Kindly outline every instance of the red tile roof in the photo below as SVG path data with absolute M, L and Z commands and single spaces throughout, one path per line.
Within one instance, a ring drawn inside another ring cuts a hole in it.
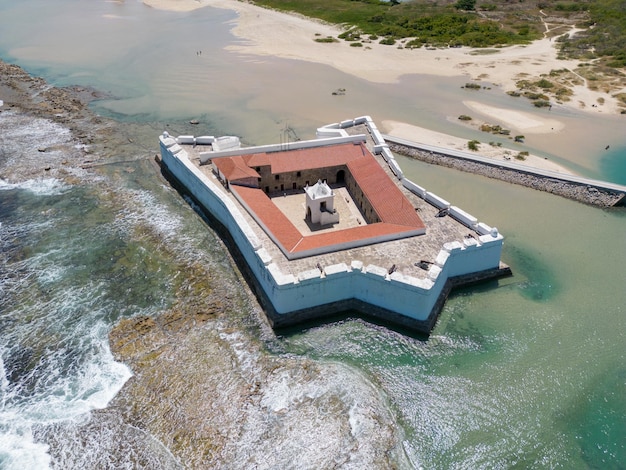
M 425 227 L 412 205 L 392 181 L 374 158 L 370 156 L 369 158 L 360 158 L 347 163 L 348 169 L 378 215 L 382 222 L 403 225 Z
M 333 146 L 265 153 L 259 153 L 230 157 L 217 158 L 212 160 L 230 182 L 240 178 L 259 177 L 258 173 L 250 167 L 271 165 L 271 172 L 275 174 L 342 165 L 346 165 L 382 222 L 348 229 L 327 232 L 314 235 L 303 236 L 287 217 L 261 189 L 232 185 L 230 189 L 237 194 L 257 219 L 282 247 L 287 256 L 301 252 L 361 241 L 360 246 L 381 238 L 399 238 L 424 232 L 425 226 L 412 205 L 363 144 L 347 143 Z
M 299 149 L 265 153 L 242 155 L 247 164 L 253 167 L 271 164 L 271 174 L 276 174 L 344 165 L 349 161 L 360 158 L 367 154 L 371 154 L 363 144 L 346 143 L 329 146 L 323 146 L 312 148 Z
M 248 207 L 274 236 L 287 254 L 295 254 L 323 247 L 328 247 L 362 240 L 364 244 L 380 237 L 396 234 L 400 238 L 404 235 L 413 235 L 420 227 L 393 224 L 384 222 L 307 236 L 303 236 L 299 231 L 262 190 L 254 188 L 232 185 L 231 189 L 243 200 Z
M 244 159 L 240 156 L 234 156 L 232 157 L 228 157 L 216 158 L 212 160 L 215 165 L 229 182 L 252 177 L 255 178 L 261 177 L 254 169 L 247 165 Z
M 269 154 L 265 153 L 257 153 L 253 154 L 250 154 L 242 156 L 247 165 L 251 167 L 256 167 L 270 165 L 270 161 Z

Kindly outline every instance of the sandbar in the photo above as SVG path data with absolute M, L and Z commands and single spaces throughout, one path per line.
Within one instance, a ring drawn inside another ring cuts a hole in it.
M 558 59 L 555 43 L 548 37 L 529 44 L 490 49 L 454 48 L 439 48 L 432 50 L 426 48 L 412 49 L 383 45 L 376 42 L 364 42 L 363 47 L 352 47 L 345 41 L 330 43 L 315 42 L 315 38 L 335 37 L 343 31 L 339 26 L 327 24 L 300 15 L 283 13 L 238 0 L 144 0 L 144 4 L 157 8 L 181 11 L 187 11 L 208 6 L 236 11 L 238 15 L 232 33 L 244 41 L 228 46 L 229 50 L 245 54 L 296 59 L 328 65 L 344 72 L 373 82 L 384 83 L 395 83 L 402 75 L 421 74 L 441 76 L 466 76 L 470 79 L 492 83 L 506 91 L 517 90 L 516 82 L 525 77 L 538 77 L 543 74 L 549 74 L 551 70 L 564 69 L 574 70 L 580 61 Z M 615 114 L 620 111 L 616 99 L 608 93 L 591 90 L 584 86 L 573 87 L 574 96 L 563 105 L 598 113 Z
M 575 70 L 580 61 L 558 59 L 556 46 L 548 37 L 528 44 L 485 50 L 466 48 L 411 49 L 384 45 L 375 42 L 364 42 L 362 47 L 352 47 L 345 41 L 326 43 L 315 42 L 315 38 L 336 37 L 343 31 L 339 26 L 328 24 L 296 14 L 289 14 L 257 6 L 248 2 L 235 0 L 144 0 L 145 4 L 155 8 L 182 11 L 189 11 L 207 6 L 236 11 L 239 17 L 233 22 L 232 33 L 241 40 L 226 47 L 230 51 L 247 55 L 286 58 L 328 65 L 348 74 L 376 83 L 396 83 L 402 76 L 420 74 L 446 77 L 463 76 L 499 87 L 504 91 L 517 90 L 516 82 L 524 78 L 536 78 L 557 69 Z M 547 118 L 544 112 L 531 113 L 492 107 L 476 101 L 465 101 L 465 106 L 483 116 L 488 124 L 498 124 L 522 134 L 557 133 L 565 127 L 560 120 Z M 620 111 L 617 100 L 608 93 L 591 90 L 585 86 L 575 86 L 570 101 L 558 105 L 593 113 L 616 114 Z M 422 128 L 390 121 L 386 121 L 392 135 L 399 131 L 417 133 L 423 138 L 427 135 Z M 526 157 L 525 164 L 544 167 L 547 163 L 554 170 L 553 164 L 540 157 Z M 555 171 L 568 171 L 561 167 Z M 460 138 L 465 146 L 467 141 Z M 458 148 L 459 142 L 452 147 Z
M 574 173 L 562 166 L 543 157 L 531 154 L 523 156 L 523 160 L 516 158 L 522 149 L 520 148 L 515 148 L 514 144 L 507 146 L 493 146 L 486 143 L 480 143 L 477 151 L 470 151 L 468 148 L 468 140 L 402 122 L 390 120 L 383 120 L 381 126 L 386 134 L 405 139 L 418 143 L 444 148 L 454 149 L 502 161 L 510 161 L 536 168 L 553 171 L 565 174 L 572 174 Z

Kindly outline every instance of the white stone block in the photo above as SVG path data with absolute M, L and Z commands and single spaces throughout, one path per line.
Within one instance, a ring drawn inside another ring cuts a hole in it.
M 285 275 L 280 269 L 276 263 L 272 263 L 267 266 L 268 271 L 272 276 L 278 286 L 282 286 L 290 284 L 294 284 L 295 280 L 296 280 L 294 276 L 290 274 Z
M 496 242 L 500 242 L 503 240 L 503 236 L 497 232 L 497 236 L 493 238 L 492 234 L 483 235 L 479 237 L 480 242 L 483 244 L 491 243 Z
M 385 161 L 389 162 L 392 160 L 396 161 L 395 160 L 393 154 L 389 148 L 388 147 L 384 147 L 382 151 L 382 155 L 385 160 Z
M 426 192 L 425 197 L 425 198 L 429 203 L 433 204 L 436 208 L 441 209 L 448 208 L 450 207 L 450 203 L 444 199 L 438 196 L 431 192 Z
M 175 144 L 168 148 L 168 151 L 173 155 L 175 155 L 183 151 L 183 148 L 179 146 L 181 145 Z
M 478 242 L 475 238 L 469 237 L 464 239 L 464 244 L 466 248 L 478 247 Z
M 342 122 L 340 124 L 341 128 L 346 128 L 355 126 L 354 125 L 354 121 L 352 120 L 351 120 L 340 121 Z
M 270 264 L 272 260 L 272 258 L 265 248 L 261 248 L 256 251 L 256 252 L 260 259 L 262 263 L 266 266 Z
M 431 265 L 430 270 L 429 268 L 428 275 L 429 279 L 433 280 L 433 281 L 437 279 L 437 278 L 441 272 L 441 267 L 435 265 Z
M 201 145 L 208 145 L 213 143 L 215 139 L 215 137 L 213 136 L 200 136 L 196 138 L 196 144 Z
M 419 196 L 423 198 L 425 196 L 426 192 L 425 188 L 422 187 L 418 185 L 410 180 L 403 178 L 402 181 L 403 186 L 410 191 Z
M 310 270 L 309 270 L 298 273 L 298 280 L 302 282 L 307 280 L 314 279 L 319 279 L 321 276 L 321 272 L 319 269 L 315 268 Z
M 449 214 L 457 220 L 462 223 L 468 227 L 472 227 L 476 225 L 478 221 L 477 219 L 461 209 L 455 206 L 451 206 Z
M 363 271 L 363 263 L 362 261 L 354 260 L 352 261 L 351 262 L 351 269 L 355 271 Z
M 441 250 L 437 256 L 435 260 L 435 264 L 440 267 L 443 267 L 448 259 L 450 255 L 449 251 Z
M 177 143 L 181 144 L 185 144 L 192 145 L 195 143 L 195 139 L 193 135 L 181 135 L 176 138 Z
M 382 136 L 382 135 L 378 130 L 374 129 L 372 129 L 371 134 L 372 132 L 372 137 L 374 141 L 375 144 L 381 144 L 385 143 L 385 141 Z
M 365 271 L 366 273 L 375 275 L 380 276 L 384 278 L 388 275 L 388 270 L 384 268 L 370 264 L 366 267 Z
M 396 176 L 396 177 L 401 178 L 403 177 L 403 173 L 399 165 L 396 161 L 395 159 L 390 159 L 389 158 L 388 163 L 391 169 Z
M 489 234 L 490 233 L 492 228 L 488 225 L 482 222 L 481 222 L 477 224 L 476 227 L 477 232 L 481 235 Z
M 460 242 L 456 241 L 452 241 L 454 242 L 448 242 L 443 245 L 444 249 L 448 252 L 454 251 L 455 250 L 459 250 L 463 248 L 463 246 Z
M 324 271 L 327 277 L 335 274 L 344 273 L 348 272 L 348 266 L 344 263 L 338 263 L 340 264 L 331 265 L 324 268 Z
M 162 143 L 164 144 L 166 148 L 170 148 L 172 146 L 176 144 L 176 140 L 174 138 L 170 137 L 167 137 L 162 139 Z

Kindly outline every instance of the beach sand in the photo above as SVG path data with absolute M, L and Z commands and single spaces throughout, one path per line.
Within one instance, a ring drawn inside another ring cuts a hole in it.
M 562 166 L 547 159 L 533 154 L 525 155 L 521 161 L 515 157 L 519 155 L 521 149 L 516 149 L 514 145 L 498 147 L 490 145 L 486 143 L 479 143 L 477 151 L 470 151 L 468 148 L 468 140 L 434 131 L 421 127 L 401 122 L 389 120 L 384 120 L 381 124 L 381 128 L 384 129 L 385 133 L 391 135 L 418 143 L 450 149 L 454 149 L 482 156 L 504 161 L 511 161 L 536 168 L 558 172 L 566 174 L 574 174 Z
M 314 38 L 335 37 L 343 31 L 338 27 L 297 15 L 282 13 L 237 0 L 144 0 L 145 4 L 156 8 L 185 11 L 208 6 L 236 11 L 238 16 L 232 31 L 242 42 L 228 46 L 229 50 L 243 54 L 278 57 L 313 62 L 331 66 L 345 73 L 378 83 L 395 83 L 405 74 L 423 74 L 448 77 L 467 76 L 469 80 L 479 80 L 501 87 L 503 91 L 517 90 L 516 81 L 526 77 L 537 77 L 557 69 L 575 69 L 579 61 L 557 59 L 557 51 L 552 41 L 547 38 L 529 44 L 489 50 L 476 50 L 468 48 L 425 49 L 407 49 L 370 42 L 359 48 L 351 47 L 348 42 L 318 43 Z M 565 125 L 556 119 L 548 119 L 543 115 L 489 106 L 477 101 L 465 101 L 465 106 L 484 117 L 486 122 L 491 118 L 521 134 L 559 132 Z M 617 114 L 620 110 L 616 100 L 609 94 L 590 90 L 584 86 L 573 87 L 571 100 L 560 105 L 594 113 Z M 434 134 L 408 124 L 386 122 L 384 126 L 389 134 L 433 145 L 441 139 Z M 525 165 L 546 165 L 544 158 L 526 158 Z M 460 140 L 449 136 L 448 141 Z

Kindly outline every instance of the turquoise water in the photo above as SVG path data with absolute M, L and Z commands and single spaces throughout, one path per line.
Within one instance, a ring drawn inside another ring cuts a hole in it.
M 624 185 L 626 184 L 626 146 L 612 149 L 610 148 L 606 151 L 605 155 L 601 157 L 600 165 L 604 178 L 608 181 L 612 181 Z
M 269 349 L 328 363 L 338 362 L 354 370 L 381 393 L 402 436 L 404 453 L 415 468 L 624 468 L 626 424 L 625 309 L 626 212 L 589 207 L 554 196 L 397 157 L 407 176 L 501 231 L 506 237 L 503 260 L 513 268 L 513 278 L 456 293 L 448 302 L 430 339 L 412 338 L 356 319 L 315 327 L 267 342 Z M 36 146 L 63 138 L 64 130 L 37 122 L 13 122 L 6 111 L 0 114 L 0 331 L 0 468 L 45 468 L 53 464 L 41 430 L 56 424 L 86 421 L 91 410 L 104 407 L 131 376 L 127 367 L 112 360 L 106 334 L 118 320 L 138 315 L 157 315 L 172 305 L 172 288 L 181 276 L 179 269 L 194 260 L 219 273 L 231 269 L 215 236 L 146 161 L 113 165 L 94 172 L 73 169 L 71 185 L 59 177 L 7 180 L 16 168 L 40 165 Z M 93 105 L 97 112 L 145 125 L 137 139 L 154 154 L 160 126 L 183 131 L 186 119 L 200 117 L 199 133 L 233 133 L 252 143 L 273 142 L 287 123 L 302 137 L 311 137 L 318 125 L 367 113 L 378 120 L 395 119 L 471 137 L 472 133 L 447 119 L 462 113 L 465 78 L 443 80 L 410 76 L 393 85 L 377 85 L 316 65 L 232 55 L 222 49 L 232 41 L 226 22 L 235 17 L 230 11 L 207 9 L 191 14 L 159 12 L 135 2 L 0 2 L 0 55 L 60 85 L 91 85 L 114 96 Z M 611 118 L 587 120 L 584 115 L 553 109 L 571 128 L 571 136 L 533 138 L 530 144 L 587 175 L 624 182 L 622 121 Z M 85 465 L 85 454 L 94 453 L 93 462 L 106 462 L 107 441 L 66 433 L 65 466 Z M 126 464 L 147 452 L 137 443 L 129 454 L 115 456 Z M 482 96 L 492 105 L 511 103 L 495 90 Z M 335 98 L 330 92 L 343 85 L 349 93 Z M 120 160 L 136 158 L 120 149 Z M 97 442 L 84 451 L 84 441 Z
M 347 360 L 368 371 L 392 398 L 412 434 L 406 445 L 417 463 L 425 468 L 621 468 L 626 456 L 623 440 L 624 424 L 624 326 L 623 253 L 626 248 L 624 212 L 606 212 L 520 188 L 512 188 L 479 177 L 433 168 L 400 157 L 399 162 L 411 178 L 424 178 L 438 194 L 445 194 L 453 201 L 462 199 L 468 211 L 499 222 L 499 230 L 508 235 L 503 257 L 516 274 L 497 288 L 493 285 L 457 293 L 448 302 L 429 341 L 420 342 L 354 322 L 310 330 L 284 339 L 293 352 L 334 360 Z M 580 220 L 603 230 L 580 230 Z M 480 186 L 480 193 L 467 191 Z

